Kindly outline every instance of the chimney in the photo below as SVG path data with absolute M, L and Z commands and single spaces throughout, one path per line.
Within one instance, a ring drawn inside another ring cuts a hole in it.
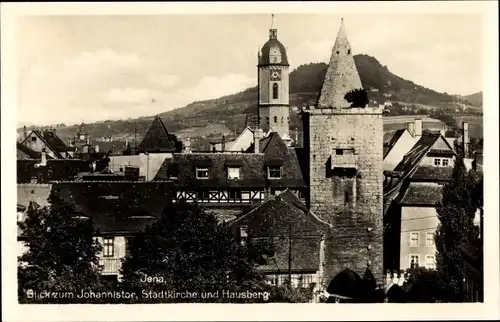
M 24 141 L 27 137 L 27 128 L 24 124 L 23 131 L 23 139 Z
M 413 136 L 415 135 L 415 124 L 412 122 L 408 122 L 407 124 L 406 122 L 406 127 L 410 134 Z
M 260 128 L 256 128 L 253 133 L 254 135 L 254 153 L 260 153 L 260 140 L 263 136 L 262 130 Z
M 423 132 L 422 124 L 422 120 L 420 119 L 415 119 L 414 124 L 414 136 L 422 136 L 422 130 Z
M 42 166 L 46 166 L 47 162 L 46 150 L 45 146 L 43 149 L 42 147 L 41 157 L 41 161 L 40 165 Z
M 467 158 L 469 153 L 469 146 L 470 142 L 469 139 L 469 135 L 468 122 L 463 122 L 462 125 L 462 138 L 463 154 L 464 158 Z
M 98 153 L 99 153 L 99 147 L 97 144 L 95 147 L 95 152 Z
M 225 135 L 222 135 L 221 150 L 223 153 L 225 150 L 225 144 L 226 142 Z
M 193 152 L 191 150 L 191 139 L 189 137 L 185 138 L 185 140 L 183 149 L 183 153 L 189 153 Z
M 446 124 L 443 124 L 441 130 L 440 129 L 440 134 L 444 137 L 446 137 L 447 128 Z

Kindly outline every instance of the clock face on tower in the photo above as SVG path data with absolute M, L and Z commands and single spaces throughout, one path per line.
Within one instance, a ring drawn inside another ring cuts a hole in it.
M 82 134 L 80 137 L 80 140 L 84 140 L 85 138 L 84 134 L 83 136 Z
M 281 71 L 279 70 L 275 70 L 271 71 L 271 80 L 275 81 L 276 80 L 281 80 Z

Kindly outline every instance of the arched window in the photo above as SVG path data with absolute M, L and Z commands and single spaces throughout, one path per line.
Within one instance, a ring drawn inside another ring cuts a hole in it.
M 273 96 L 272 94 L 273 99 L 278 99 L 278 91 L 279 87 L 277 83 L 274 83 L 273 86 Z

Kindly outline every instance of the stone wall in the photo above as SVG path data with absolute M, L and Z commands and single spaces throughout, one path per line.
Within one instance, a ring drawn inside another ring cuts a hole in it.
M 333 225 L 331 235 L 326 241 L 327 254 L 325 276 L 327 281 L 347 266 L 362 276 L 368 265 L 379 282 L 383 282 L 382 274 L 383 270 L 383 134 L 382 108 L 378 108 L 320 109 L 311 108 L 305 111 L 305 146 L 309 154 L 309 183 L 310 193 L 308 202 L 312 211 L 322 219 Z M 350 180 L 340 179 L 328 173 L 332 166 L 329 160 L 335 153 L 335 149 L 354 149 L 357 161 L 357 170 L 354 183 Z M 343 202 L 345 190 L 355 190 L 347 208 Z M 334 185 L 344 185 L 339 188 Z

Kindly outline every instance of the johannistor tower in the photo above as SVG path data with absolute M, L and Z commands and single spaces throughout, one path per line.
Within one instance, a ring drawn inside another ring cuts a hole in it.
M 289 110 L 289 64 L 285 46 L 278 40 L 278 30 L 274 28 L 274 14 L 273 17 L 273 22 L 269 31 L 269 39 L 262 47 L 258 55 L 258 110 L 259 124 L 264 133 L 277 132 L 287 144 L 291 144 L 292 141 L 289 134 L 289 123 L 290 119 Z

